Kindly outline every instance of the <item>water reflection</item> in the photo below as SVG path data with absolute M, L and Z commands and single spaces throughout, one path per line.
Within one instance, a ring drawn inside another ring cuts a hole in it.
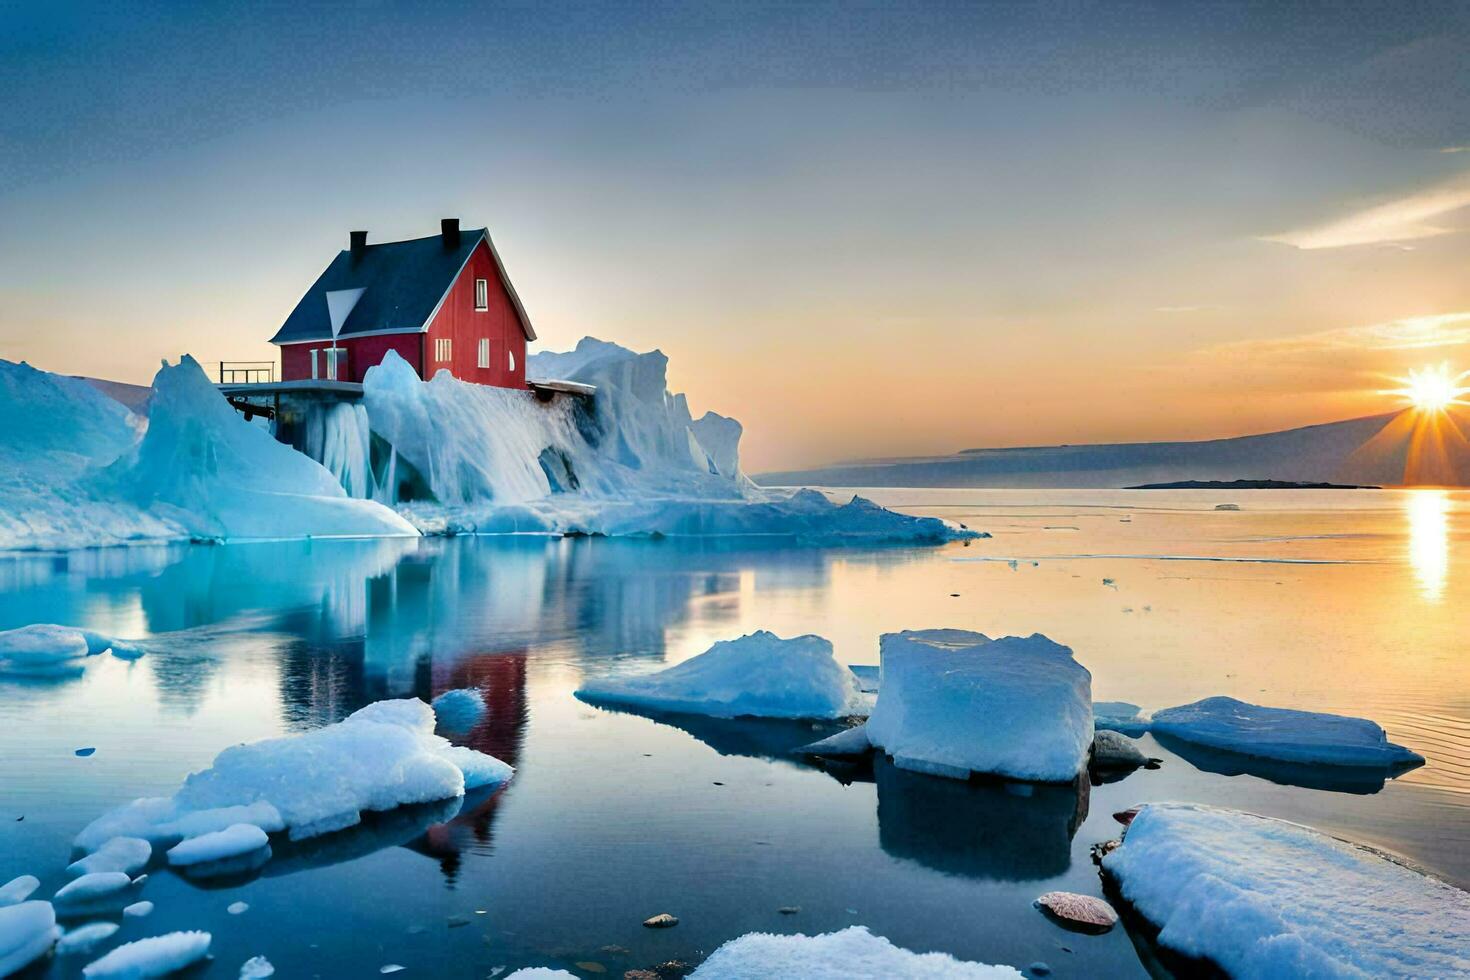
M 1153 737 L 1160 745 L 1202 771 L 1227 776 L 1249 775 L 1280 785 L 1361 795 L 1373 795 L 1383 789 L 1386 782 L 1424 764 L 1419 762 L 1391 768 L 1341 766 L 1287 762 L 1255 757 L 1199 745 L 1162 733 L 1154 733 Z
M 1405 492 L 1405 506 L 1408 528 L 1408 558 L 1423 597 L 1432 602 L 1440 601 L 1444 593 L 1450 560 L 1449 547 L 1449 518 L 1450 500 L 1448 492 L 1443 490 L 1419 489 Z
M 887 854 L 914 861 L 943 873 L 978 878 L 1017 881 L 1039 880 L 1060 875 L 1070 867 L 1071 839 L 1087 816 L 1091 789 L 1085 775 L 1068 786 L 1003 782 L 964 782 L 900 770 L 880 754 L 873 761 L 880 843 Z

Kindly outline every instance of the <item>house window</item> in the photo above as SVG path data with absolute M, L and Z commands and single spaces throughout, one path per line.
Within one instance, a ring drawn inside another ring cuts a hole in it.
M 484 311 L 488 310 L 488 279 L 480 278 L 475 279 L 475 310 L 480 311 Z
M 508 355 L 508 369 L 512 372 L 514 372 L 516 368 L 516 363 L 514 351 L 508 349 L 507 353 Z
M 490 342 L 488 338 L 483 338 L 478 341 L 477 358 L 477 367 L 483 369 L 488 369 L 490 366 Z
M 444 363 L 452 361 L 452 338 L 440 338 L 435 340 L 435 361 L 439 363 Z

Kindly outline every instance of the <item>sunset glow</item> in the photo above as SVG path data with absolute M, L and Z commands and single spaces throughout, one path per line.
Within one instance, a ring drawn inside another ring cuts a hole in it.
M 1463 383 L 1470 372 L 1453 373 L 1447 362 L 1410 371 L 1406 378 L 1394 379 L 1402 382 L 1403 386 L 1391 392 L 1403 397 L 1413 407 L 1421 412 L 1432 413 L 1445 411 L 1451 404 L 1465 404 L 1461 397 L 1470 391 Z

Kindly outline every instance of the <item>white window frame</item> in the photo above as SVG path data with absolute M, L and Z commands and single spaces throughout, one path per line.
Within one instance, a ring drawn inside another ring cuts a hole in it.
M 453 361 L 452 338 L 436 338 L 435 343 L 434 359 L 435 363 L 449 363 Z
M 490 366 L 490 340 L 487 338 L 482 338 L 478 341 L 477 352 L 477 367 L 481 369 L 488 369 Z
M 475 290 L 474 307 L 476 311 L 488 311 L 488 280 L 484 278 L 477 278 L 475 281 Z
M 507 349 L 508 361 L 508 370 L 512 372 L 516 371 L 516 362 L 514 350 L 510 348 Z

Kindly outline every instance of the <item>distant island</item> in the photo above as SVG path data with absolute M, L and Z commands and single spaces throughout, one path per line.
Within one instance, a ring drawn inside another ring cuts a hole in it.
M 1127 487 L 1123 489 L 1150 490 L 1173 489 L 1222 489 L 1231 490 L 1254 489 L 1282 490 L 1291 489 L 1349 489 L 1353 490 L 1368 489 L 1382 489 L 1382 486 L 1290 481 L 1267 479 L 1239 479 L 1230 481 L 1208 480 L 1188 480 L 1143 484 Z

